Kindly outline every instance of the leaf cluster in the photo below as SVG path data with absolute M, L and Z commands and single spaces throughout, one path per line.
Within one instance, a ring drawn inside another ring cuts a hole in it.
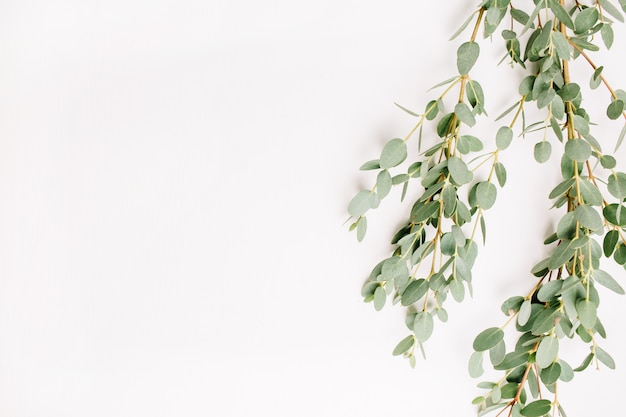
M 476 335 L 468 367 L 471 377 L 481 377 L 487 355 L 492 368 L 503 373 L 501 380 L 480 382 L 479 387 L 488 391 L 474 400 L 481 415 L 497 410 L 508 410 L 509 416 L 566 416 L 556 394 L 558 381 L 567 382 L 594 362 L 613 369 L 616 363 L 597 341 L 607 335 L 599 315 L 600 287 L 624 295 L 623 286 L 600 266 L 601 258 L 610 258 L 619 265 L 626 265 L 626 173 L 616 171 L 616 159 L 604 151 L 601 142 L 593 136 L 593 124 L 583 98 L 585 91 L 604 85 L 610 94 L 605 113 L 608 120 L 626 117 L 626 92 L 613 89 L 603 75 L 603 68 L 592 61 L 590 53 L 614 45 L 613 21 L 624 22 L 622 11 L 626 12 L 626 1 L 599 0 L 585 4 L 579 1 L 568 6 L 564 0 L 534 0 L 524 9 L 506 0 L 485 0 L 452 37 L 460 36 L 473 21 L 474 29 L 469 40 L 458 45 L 456 52 L 456 75 L 434 86 L 446 89 L 428 102 L 422 114 L 400 107 L 418 120 L 407 137 L 389 140 L 378 158 L 365 163 L 360 169 L 377 172 L 373 188 L 357 192 L 347 208 L 360 241 L 366 236 L 367 212 L 378 207 L 395 186 L 402 185 L 401 202 L 407 197 L 409 187 L 418 188 L 408 218 L 392 240 L 393 252 L 375 266 L 362 290 L 364 300 L 380 310 L 390 301 L 407 309 L 406 324 L 410 333 L 396 345 L 393 355 L 404 355 L 415 366 L 415 350 L 432 336 L 436 319 L 444 323 L 448 316 L 444 307 L 449 295 L 459 303 L 472 291 L 472 268 L 478 254 L 477 228 L 486 239 L 485 212 L 497 202 L 498 188 L 506 185 L 507 172 L 499 157 L 517 137 L 539 137 L 533 151 L 538 164 L 556 160 L 563 179 L 548 194 L 554 209 L 563 213 L 554 230 L 543 242 L 549 255 L 532 267 L 529 276 L 536 280 L 529 294 L 512 296 L 500 306 L 507 322 L 500 327 L 490 327 Z M 527 73 L 516 90 L 520 97 L 495 120 L 510 118 L 510 122 L 500 126 L 492 137 L 477 138 L 471 130 L 486 113 L 483 86 L 471 75 L 481 51 L 477 36 L 481 29 L 485 37 L 502 36 L 505 61 Z M 566 338 L 588 345 L 589 352 L 575 368 L 560 356 L 561 341 Z M 575 61 L 591 66 L 591 77 L 585 83 L 572 81 L 569 68 Z M 408 142 L 417 132 L 418 158 L 408 162 L 405 171 L 396 172 L 409 158 Z M 423 126 L 430 123 L 436 136 L 428 149 L 421 151 Z M 539 109 L 540 119 L 527 124 L 524 110 L 529 104 Z M 506 346 L 504 333 L 512 322 L 518 339 L 514 346 Z M 616 141 L 615 150 L 619 148 L 626 134 L 626 124 Z M 488 164 L 488 176 L 478 177 L 477 168 Z M 558 158 L 552 156 L 553 148 L 560 151 Z

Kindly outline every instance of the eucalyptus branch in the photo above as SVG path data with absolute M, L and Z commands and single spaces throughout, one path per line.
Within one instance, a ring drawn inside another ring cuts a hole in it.
M 481 377 L 486 353 L 493 368 L 504 373 L 498 382 L 483 381 L 478 386 L 489 391 L 473 400 L 480 416 L 497 411 L 497 415 L 536 417 L 566 414 L 558 398 L 557 381 L 567 382 L 592 363 L 614 369 L 614 360 L 597 342 L 607 334 L 597 313 L 601 287 L 624 295 L 624 288 L 600 266 L 601 257 L 612 258 L 618 265 L 626 265 L 626 173 L 616 171 L 617 159 L 603 152 L 601 143 L 593 135 L 591 118 L 585 107 L 583 83 L 572 78 L 570 67 L 581 56 L 594 70 L 588 86 L 593 90 L 603 83 L 612 96 L 605 113 L 611 121 L 626 115 L 626 92 L 612 87 L 587 52 L 599 50 L 597 32 L 606 48 L 613 46 L 613 20 L 624 21 L 622 13 L 610 0 L 579 1 L 551 0 L 517 0 L 514 8 L 510 0 L 484 0 L 451 38 L 457 38 L 474 21 L 471 36 L 456 49 L 458 75 L 436 85 L 446 90 L 426 105 L 424 114 L 401 108 L 420 120 L 404 139 L 393 139 L 384 146 L 379 158 L 365 163 L 360 169 L 378 171 L 374 188 L 358 192 L 347 208 L 359 241 L 366 235 L 366 212 L 377 207 L 394 186 L 403 184 L 402 201 L 410 184 L 419 188 L 408 219 L 392 240 L 393 254 L 376 265 L 361 292 L 366 302 L 373 302 L 376 311 L 384 307 L 388 297 L 407 308 L 406 324 L 410 332 L 393 350 L 394 355 L 405 355 L 415 367 L 415 346 L 422 348 L 434 330 L 434 316 L 444 323 L 448 319 L 444 306 L 449 294 L 459 303 L 472 288 L 471 270 L 479 250 L 475 240 L 479 224 L 484 242 L 486 235 L 485 211 L 495 205 L 498 187 L 505 187 L 507 172 L 499 157 L 511 144 L 520 115 L 523 122 L 518 137 L 541 132 L 541 139 L 534 145 L 534 158 L 541 164 L 550 160 L 554 143 L 562 152 L 558 168 L 563 178 L 548 194 L 555 210 L 562 210 L 562 217 L 544 243 L 548 256 L 532 267 L 530 272 L 537 280 L 528 294 L 509 297 L 500 308 L 507 318 L 501 327 L 489 327 L 476 336 L 469 362 L 470 376 Z M 505 54 L 511 66 L 527 74 L 518 87 L 520 99 L 495 120 L 516 110 L 511 122 L 495 131 L 495 150 L 481 155 L 484 141 L 468 133 L 486 111 L 482 85 L 469 75 L 480 55 L 478 36 L 492 37 L 508 16 L 508 28 L 501 31 Z M 423 126 L 431 122 L 439 138 L 404 173 L 390 174 L 408 158 L 407 144 L 419 129 L 418 148 L 421 152 Z M 576 339 L 589 347 L 589 353 L 575 369 L 560 354 L 560 339 Z M 524 107 L 533 102 L 545 114 L 539 121 L 526 125 Z M 505 344 L 505 331 L 518 332 L 517 341 L 510 351 Z M 458 96 L 450 113 L 445 110 L 448 95 L 458 87 Z M 626 123 L 616 142 L 616 150 L 626 135 Z M 626 13 L 626 1 L 620 0 L 621 9 Z M 480 173 L 489 166 L 486 178 Z

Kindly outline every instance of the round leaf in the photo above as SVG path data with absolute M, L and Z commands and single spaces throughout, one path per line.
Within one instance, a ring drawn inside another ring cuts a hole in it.
M 432 315 L 428 312 L 419 312 L 416 317 L 414 323 L 414 331 L 417 338 L 420 342 L 424 342 L 429 339 L 432 334 L 434 327 L 434 323 Z
M 388 142 L 382 150 L 380 159 L 379 164 L 382 169 L 386 169 L 397 166 L 403 162 L 407 157 L 407 147 L 403 140 L 398 138 L 395 138 Z
M 575 161 L 582 162 L 586 161 L 591 155 L 592 151 L 590 145 L 585 141 L 581 139 L 572 139 L 568 140 L 565 146 L 565 154 L 571 159 Z
M 626 197 L 626 174 L 620 172 L 616 172 L 618 173 L 611 174 L 608 179 L 608 191 L 616 198 L 621 200 Z
M 467 75 L 476 62 L 480 52 L 480 46 L 475 42 L 468 42 L 461 44 L 457 51 L 457 67 L 460 75 Z
M 499 128 L 499 129 L 496 135 L 496 144 L 499 149 L 502 150 L 506 149 L 510 144 L 513 138 L 513 133 L 512 129 L 507 126 L 503 126 Z
M 534 148 L 534 156 L 536 161 L 540 163 L 544 163 L 550 158 L 551 152 L 551 145 L 548 141 L 543 141 L 536 144 Z
M 552 364 L 556 359 L 558 353 L 559 347 L 559 343 L 557 337 L 547 336 L 542 339 L 538 347 L 536 354 L 536 361 L 537 365 L 541 368 L 546 368 Z
M 373 192 L 366 190 L 362 190 L 352 199 L 348 207 L 348 213 L 354 217 L 358 217 L 366 213 L 369 209 L 373 207 Z

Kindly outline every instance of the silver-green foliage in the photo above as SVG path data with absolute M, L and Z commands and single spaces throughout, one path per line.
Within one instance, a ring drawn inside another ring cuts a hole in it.
M 592 0 L 571 2 L 563 0 L 524 0 L 512 4 L 510 0 L 484 0 L 452 38 L 459 36 L 474 22 L 472 35 L 456 49 L 456 75 L 434 86 L 445 90 L 428 102 L 422 114 L 398 106 L 419 120 L 406 137 L 393 139 L 384 146 L 379 158 L 365 163 L 360 169 L 378 171 L 373 188 L 358 192 L 348 206 L 359 241 L 365 237 L 368 210 L 377 208 L 393 187 L 402 185 L 401 201 L 405 199 L 409 186 L 418 191 L 409 216 L 391 241 L 395 248 L 390 256 L 375 266 L 362 290 L 364 299 L 380 311 L 388 301 L 406 307 L 409 333 L 393 350 L 393 355 L 404 355 L 415 366 L 415 349 L 432 336 L 435 318 L 444 323 L 448 316 L 444 307 L 450 295 L 458 303 L 472 290 L 472 268 L 478 252 L 477 230 L 486 235 L 485 211 L 495 205 L 498 188 L 506 184 L 507 172 L 499 157 L 516 136 L 525 136 L 537 131 L 540 137 L 534 148 L 534 156 L 539 164 L 554 160 L 553 151 L 559 151 L 562 180 L 549 194 L 554 209 L 563 211 L 562 218 L 544 242 L 549 255 L 530 269 L 535 282 L 528 294 L 512 296 L 500 306 L 507 319 L 502 327 L 490 327 L 476 336 L 468 367 L 471 377 L 481 377 L 486 355 L 494 369 L 504 373 L 501 379 L 478 384 L 488 391 L 474 400 L 480 415 L 495 411 L 511 416 L 566 416 L 556 394 L 559 381 L 566 382 L 593 363 L 613 369 L 616 362 L 599 345 L 606 332 L 598 315 L 601 287 L 620 294 L 625 292 L 620 283 L 600 267 L 601 257 L 612 258 L 618 265 L 626 265 L 626 173 L 615 171 L 616 159 L 602 150 L 601 144 L 592 134 L 593 123 L 584 107 L 583 91 L 605 85 L 611 98 L 606 105 L 606 115 L 611 121 L 625 116 L 626 92 L 613 89 L 603 75 L 603 68 L 592 61 L 591 52 L 614 45 L 613 21 L 623 22 L 626 0 Z M 499 29 L 506 51 L 503 59 L 527 72 L 517 90 L 519 98 L 495 120 L 512 116 L 509 123 L 501 126 L 492 137 L 477 138 L 470 130 L 486 112 L 483 88 L 471 73 L 482 51 L 477 38 L 481 30 L 485 37 L 496 37 Z M 575 369 L 560 356 L 560 339 L 576 339 L 589 346 L 589 353 Z M 590 80 L 571 80 L 569 66 L 576 61 L 592 67 Z M 430 122 L 438 140 L 425 151 L 421 150 L 423 127 Z M 419 157 L 398 173 L 409 154 L 408 146 L 416 132 Z M 527 125 L 524 108 L 532 104 L 544 115 L 538 120 Z M 507 348 L 504 335 L 510 323 L 519 335 L 514 347 Z M 477 166 L 491 164 L 484 179 L 476 175 Z M 626 135 L 626 124 L 616 140 L 616 151 Z

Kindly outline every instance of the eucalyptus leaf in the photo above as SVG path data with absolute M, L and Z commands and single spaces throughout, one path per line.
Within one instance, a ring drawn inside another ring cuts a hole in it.
M 384 169 L 384 170 L 380 171 L 377 177 L 377 182 L 376 180 L 377 188 L 377 194 L 381 199 L 388 195 L 392 187 L 393 183 L 392 178 L 388 170 Z
M 409 335 L 398 343 L 394 349 L 393 351 L 393 355 L 396 356 L 403 354 L 413 347 L 414 343 L 415 343 L 415 339 L 413 335 Z
M 606 366 L 611 369 L 615 369 L 616 365 L 614 359 L 611 357 L 612 356 L 602 349 L 600 347 L 596 346 L 595 348 L 595 352 L 596 356 L 600 362 L 601 362 Z
M 547 336 L 542 339 L 537 349 L 536 356 L 536 362 L 538 366 L 542 369 L 549 367 L 552 363 L 556 360 L 559 348 L 559 342 L 557 338 L 552 336 Z
M 434 323 L 432 315 L 428 312 L 421 311 L 423 312 L 418 312 L 414 322 L 414 330 L 416 338 L 421 342 L 424 342 L 429 339 L 433 332 L 434 327 Z
M 565 146 L 565 154 L 571 159 L 575 161 L 582 162 L 586 161 L 591 155 L 592 151 L 590 145 L 585 141 L 581 139 L 572 139 L 568 140 Z
M 483 352 L 478 352 L 476 351 L 471 354 L 468 366 L 469 375 L 473 378 L 477 378 L 481 376 L 484 372 L 483 365 L 483 360 L 484 356 Z
M 379 163 L 381 168 L 386 169 L 394 167 L 402 163 L 407 157 L 407 147 L 405 143 L 402 139 L 397 138 L 393 139 L 386 144 L 383 149 L 380 156 Z
M 448 169 L 452 178 L 456 183 L 460 185 L 468 183 L 473 179 L 473 174 L 467 167 L 464 161 L 457 157 L 452 156 L 448 161 Z
M 578 313 L 579 319 L 582 325 L 587 329 L 593 329 L 597 321 L 597 305 L 590 300 L 586 299 L 581 299 L 576 304 L 576 309 Z
M 607 187 L 609 192 L 616 198 L 621 200 L 626 198 L 626 174 L 621 172 L 617 172 L 610 175 L 608 179 L 608 183 Z
M 504 336 L 503 332 L 500 328 L 492 327 L 481 332 L 474 340 L 473 345 L 474 350 L 479 352 L 488 350 L 492 348 L 502 341 Z
M 521 414 L 526 417 L 541 417 L 545 415 L 550 412 L 552 405 L 550 400 L 542 399 L 544 400 L 537 400 L 528 404 L 521 410 Z
M 480 52 L 480 46 L 475 42 L 465 42 L 458 48 L 457 53 L 457 68 L 460 75 L 467 75 L 476 62 Z
M 550 143 L 546 141 L 542 141 L 537 143 L 534 148 L 534 155 L 536 162 L 543 163 L 549 160 L 551 153 L 552 148 Z

